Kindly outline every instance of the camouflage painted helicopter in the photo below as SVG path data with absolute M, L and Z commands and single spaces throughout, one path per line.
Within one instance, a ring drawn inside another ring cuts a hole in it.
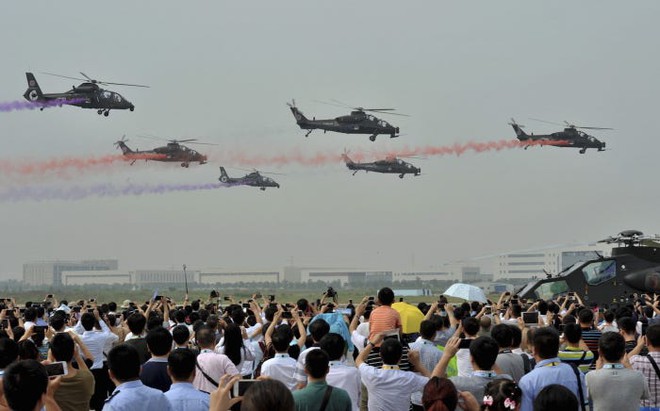
M 355 162 L 348 157 L 348 153 L 346 152 L 341 155 L 348 169 L 353 171 L 354 176 L 358 171 L 399 174 L 399 178 L 403 178 L 407 174 L 413 174 L 418 177 L 421 173 L 421 168 L 416 167 L 411 164 L 393 156 L 388 156 L 386 159 L 368 163 L 363 163 Z
M 130 149 L 126 144 L 127 140 L 124 135 L 121 140 L 115 142 L 115 146 L 121 149 L 123 154 L 128 160 L 132 160 L 131 165 L 138 160 L 168 162 L 181 162 L 181 167 L 188 168 L 191 162 L 199 162 L 200 165 L 207 163 L 207 156 L 185 146 L 179 143 L 187 143 L 213 145 L 209 143 L 194 142 L 197 139 L 173 140 L 168 140 L 167 146 L 158 147 L 151 150 L 145 150 L 143 151 Z
M 530 282 L 516 293 L 522 298 L 531 299 L 541 298 L 546 300 L 568 295 L 569 292 L 577 292 L 584 297 L 585 302 L 603 304 L 617 304 L 626 303 L 638 293 L 660 293 L 660 236 L 645 236 L 641 231 L 633 230 L 621 231 L 616 237 L 610 237 L 598 242 L 614 245 L 609 257 L 598 254 L 597 258 L 579 262 L 554 275 L 546 272 L 546 278 Z
M 392 113 L 396 109 L 390 108 L 372 109 L 360 107 L 352 107 L 343 103 L 336 101 L 336 103 L 322 103 L 339 107 L 352 109 L 350 114 L 332 119 L 312 120 L 307 119 L 301 111 L 296 106 L 294 99 L 291 103 L 287 103 L 291 110 L 297 123 L 301 129 L 308 130 L 305 136 L 308 137 L 313 130 L 319 129 L 325 132 L 330 131 L 348 134 L 370 134 L 369 140 L 374 141 L 379 134 L 389 134 L 391 139 L 399 136 L 399 128 L 393 126 L 387 122 L 372 115 L 366 112 L 403 116 L 408 116 L 404 114 Z
M 28 72 L 26 75 L 28 84 L 28 88 L 23 96 L 29 101 L 36 103 L 47 103 L 55 101 L 61 101 L 65 104 L 91 109 L 96 109 L 99 115 L 109 116 L 110 110 L 126 109 L 134 112 L 134 105 L 118 93 L 103 89 L 98 85 L 117 85 L 148 88 L 150 86 L 134 84 L 118 83 L 99 81 L 91 78 L 84 73 L 80 73 L 85 77 L 84 79 L 49 73 L 42 73 L 53 76 L 81 81 L 85 82 L 77 86 L 72 86 L 72 89 L 63 93 L 50 93 L 44 94 L 32 73 Z
M 541 142 L 545 145 L 549 145 L 559 147 L 567 147 L 580 148 L 580 154 L 584 154 L 588 148 L 593 148 L 604 152 L 606 143 L 600 141 L 594 137 L 583 132 L 581 129 L 594 130 L 612 130 L 612 128 L 594 127 L 579 127 L 565 121 L 565 127 L 563 131 L 553 133 L 546 135 L 541 135 L 527 134 L 521 129 L 525 126 L 520 125 L 512 118 L 510 124 L 514 130 L 518 139 L 522 142 Z M 536 119 L 533 120 L 556 125 L 562 124 Z M 529 146 L 528 144 L 525 148 L 526 150 Z
M 232 185 L 245 185 L 255 187 L 259 187 L 261 191 L 265 191 L 267 187 L 274 187 L 279 188 L 280 186 L 277 182 L 272 179 L 268 177 L 263 176 L 256 170 L 242 177 L 235 178 L 229 177 L 224 167 L 221 166 L 220 169 L 221 176 L 219 177 L 219 181 L 225 184 Z

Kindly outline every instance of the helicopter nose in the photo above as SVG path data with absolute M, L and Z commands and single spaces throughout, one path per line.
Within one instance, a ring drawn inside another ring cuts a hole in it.
M 399 127 L 396 127 L 395 129 L 395 133 L 398 134 L 399 134 Z

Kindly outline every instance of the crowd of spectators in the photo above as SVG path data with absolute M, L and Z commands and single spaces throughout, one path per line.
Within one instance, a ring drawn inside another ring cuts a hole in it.
M 28 302 L 22 308 L 11 299 L 0 303 L 0 411 L 62 410 L 219 411 L 393 411 L 416 410 L 446 411 L 507 410 L 513 411 L 660 410 L 660 296 L 640 295 L 612 306 L 586 305 L 576 292 L 550 300 L 527 301 L 505 292 L 495 301 L 452 304 L 443 296 L 431 304 L 421 303 L 413 308 L 422 312 L 412 328 L 395 303 L 395 293 L 387 287 L 355 304 L 340 305 L 335 291 L 330 289 L 316 303 L 303 299 L 291 304 L 254 294 L 250 300 L 220 304 L 219 299 L 184 301 L 178 305 L 170 298 L 156 296 L 145 304 L 86 301 L 58 301 L 50 294 L 40 303 Z

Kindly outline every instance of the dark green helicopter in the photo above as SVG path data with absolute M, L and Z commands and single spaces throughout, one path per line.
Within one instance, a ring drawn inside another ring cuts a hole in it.
M 350 114 L 332 119 L 310 120 L 296 107 L 295 100 L 291 103 L 287 103 L 291 110 L 297 123 L 301 129 L 307 130 L 306 137 L 314 130 L 319 129 L 325 132 L 330 131 L 348 134 L 370 134 L 369 140 L 374 141 L 379 134 L 390 134 L 390 138 L 394 138 L 399 136 L 399 128 L 393 126 L 387 122 L 368 113 L 369 112 L 384 114 L 403 116 L 408 116 L 408 115 L 397 113 L 393 113 L 394 108 L 383 108 L 379 109 L 358 107 L 352 107 L 338 101 L 335 103 L 322 103 L 344 108 L 348 108 L 352 109 Z
M 72 86 L 72 89 L 63 93 L 43 93 L 33 74 L 27 71 L 26 75 L 28 84 L 28 88 L 23 96 L 27 100 L 34 103 L 49 103 L 55 101 L 59 101 L 64 104 L 76 106 L 83 108 L 96 109 L 98 114 L 102 114 L 107 117 L 111 110 L 123 110 L 127 109 L 133 112 L 135 108 L 133 104 L 118 93 L 103 89 L 98 85 L 116 85 L 148 88 L 149 86 L 133 84 L 105 82 L 92 79 L 84 73 L 80 73 L 85 79 L 49 73 L 42 73 L 57 77 L 82 81 L 84 82 L 78 86 Z
M 560 124 L 538 119 L 531 119 L 533 120 L 555 125 L 565 126 L 564 130 L 559 132 L 543 135 L 527 134 L 521 129 L 525 126 L 518 124 L 512 117 L 510 124 L 513 128 L 518 139 L 523 143 L 527 142 L 532 146 L 536 142 L 541 142 L 545 145 L 560 147 L 580 148 L 580 154 L 584 154 L 588 148 L 593 148 L 599 151 L 605 151 L 606 143 L 601 141 L 596 138 L 581 131 L 582 129 L 591 130 L 612 130 L 612 128 L 596 127 L 580 127 L 564 121 L 565 125 Z M 528 144 L 525 149 L 529 148 Z
M 353 176 L 359 171 L 383 173 L 398 174 L 401 179 L 407 174 L 412 174 L 418 177 L 421 173 L 421 168 L 416 167 L 410 163 L 404 161 L 394 156 L 387 156 L 385 159 L 367 163 L 355 162 L 348 157 L 348 152 L 343 152 L 342 157 L 348 169 L 353 171 Z
M 660 237 L 644 236 L 641 231 L 633 230 L 621 231 L 616 237 L 610 237 L 598 242 L 616 245 L 611 249 L 611 257 L 606 257 L 598 254 L 598 258 L 583 262 L 579 262 L 555 275 L 546 273 L 547 278 L 529 283 L 517 292 L 519 297 L 533 300 L 539 298 L 547 300 L 566 295 L 570 292 L 576 292 L 583 297 L 584 303 L 610 304 L 627 302 L 637 293 L 660 293 Z

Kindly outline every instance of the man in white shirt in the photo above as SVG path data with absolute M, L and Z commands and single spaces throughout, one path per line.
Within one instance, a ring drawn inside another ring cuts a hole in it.
M 300 389 L 304 388 L 307 382 L 307 375 L 305 372 L 305 358 L 310 350 L 318 349 L 318 342 L 331 330 L 329 325 L 324 319 L 319 319 L 309 324 L 309 331 L 312 337 L 314 344 L 313 346 L 301 352 L 297 361 L 296 374 L 297 388 Z
M 358 369 L 353 366 L 347 366 L 342 359 L 345 355 L 347 351 L 347 346 L 346 342 L 341 335 L 334 333 L 329 333 L 320 340 L 319 344 L 319 348 L 323 350 L 328 354 L 330 362 L 329 361 L 330 368 L 326 378 L 327 384 L 345 390 L 351 399 L 353 411 L 359 411 L 361 384 L 360 377 Z
M 381 343 L 384 336 L 380 333 L 375 336 L 373 341 L 369 341 L 356 360 L 362 383 L 366 386 L 368 394 L 368 410 L 373 411 L 408 410 L 410 405 L 410 397 L 413 392 L 423 390 L 430 377 L 421 376 L 412 372 L 400 370 L 398 364 L 402 355 L 403 348 L 398 339 L 392 338 L 382 342 L 379 353 L 384 366 L 380 369 L 367 365 L 365 361 L 374 346 Z M 416 369 L 424 368 L 420 363 L 419 353 L 415 351 L 410 351 L 407 356 Z M 440 376 L 440 371 L 436 365 L 431 376 Z
M 274 357 L 265 361 L 261 367 L 261 375 L 280 381 L 288 388 L 293 391 L 296 387 L 297 382 L 295 377 L 297 361 L 288 355 L 288 350 L 292 335 L 281 331 L 279 333 L 276 329 L 275 322 L 271 322 L 266 337 L 266 342 L 270 341 L 276 352 Z M 276 317 L 279 319 L 279 315 Z
M 99 315 L 98 309 L 94 309 L 93 313 L 85 312 L 73 330 L 80 335 L 83 342 L 88 348 L 89 352 L 93 355 L 93 363 L 90 370 L 94 376 L 95 382 L 94 394 L 90 402 L 90 407 L 95 410 L 101 410 L 108 393 L 109 378 L 106 367 L 104 370 L 104 361 L 106 357 L 104 349 L 108 340 L 113 341 L 117 341 L 118 337 L 110 331 L 108 327 Z M 100 327 L 100 331 L 94 329 L 97 323 Z
M 440 360 L 443 354 L 443 351 L 439 349 L 433 341 L 436 333 L 436 326 L 434 322 L 430 320 L 424 320 L 420 325 L 420 337 L 413 343 L 409 345 L 410 350 L 418 351 L 420 354 L 420 360 L 427 370 L 432 370 Z M 414 411 L 423 411 L 422 398 L 423 393 L 421 390 L 413 393 L 411 399 Z

